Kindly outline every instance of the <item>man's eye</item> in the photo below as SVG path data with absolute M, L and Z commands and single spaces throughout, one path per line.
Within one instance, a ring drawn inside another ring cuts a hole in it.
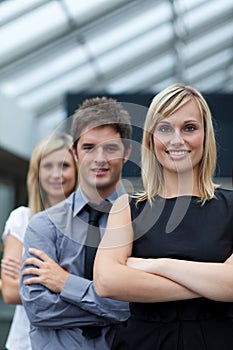
M 84 145 L 83 148 L 83 150 L 90 151 L 94 149 L 95 148 L 91 145 Z
M 116 152 L 118 150 L 118 146 L 113 145 L 109 145 L 105 147 L 105 150 L 109 152 Z

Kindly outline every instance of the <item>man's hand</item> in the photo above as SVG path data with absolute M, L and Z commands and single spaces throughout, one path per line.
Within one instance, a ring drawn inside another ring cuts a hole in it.
M 22 271 L 22 276 L 31 275 L 35 275 L 35 277 L 31 277 L 25 280 L 24 283 L 25 285 L 36 284 L 40 284 L 44 286 L 53 292 L 60 293 L 63 288 L 68 277 L 69 273 L 47 255 L 47 254 L 40 250 L 33 248 L 29 248 L 30 253 L 36 256 L 36 257 L 29 258 L 25 260 L 24 265 L 25 266 L 29 265 L 33 265 L 35 267 L 30 267 Z

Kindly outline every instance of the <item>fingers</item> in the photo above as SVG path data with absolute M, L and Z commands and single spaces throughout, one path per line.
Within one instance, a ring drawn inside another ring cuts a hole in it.
M 34 248 L 29 248 L 29 250 L 28 250 L 30 254 L 34 255 L 43 261 L 49 261 L 51 260 L 49 256 L 44 252 L 38 249 Z
M 35 257 L 27 258 L 24 263 L 24 266 L 29 265 L 33 265 L 39 268 L 40 268 L 43 266 L 43 262 L 50 262 L 52 259 L 44 252 L 35 248 L 29 248 L 29 253 L 35 256 L 37 257 Z
M 22 283 L 26 285 L 32 284 L 36 284 L 40 283 L 38 280 L 39 277 L 31 277 L 33 278 L 29 278 Z
M 44 262 L 39 259 L 32 257 L 34 258 L 29 258 L 25 260 L 24 265 L 25 266 L 29 265 L 33 265 L 38 268 L 42 268 L 43 264 L 43 263 Z
M 22 276 L 26 276 L 30 275 L 31 277 L 24 280 L 23 283 L 24 285 L 39 284 L 43 284 L 43 273 L 41 277 L 41 270 L 39 268 L 31 267 L 22 271 Z
M 8 258 L 6 259 L 2 259 L 1 264 L 2 271 L 7 275 L 12 277 L 16 279 L 17 278 L 19 277 L 20 271 L 20 261 L 17 259 L 12 258 Z
M 40 269 L 32 267 L 30 268 L 28 268 L 22 271 L 22 275 L 24 276 L 28 275 L 32 275 L 39 276 L 40 274 Z
M 13 271 L 7 270 L 9 269 L 2 268 L 2 272 L 6 275 L 11 277 L 12 278 L 16 279 L 19 278 L 19 273 L 17 274 Z
M 15 258 L 9 257 L 8 258 L 2 259 L 2 263 L 3 262 L 6 264 L 17 266 L 20 266 L 21 262 L 20 260 Z
M 4 268 L 8 268 L 12 270 L 12 269 L 16 270 L 20 270 L 20 266 L 21 262 L 19 260 L 11 258 L 6 258 L 8 259 L 2 259 L 1 262 L 1 266 Z

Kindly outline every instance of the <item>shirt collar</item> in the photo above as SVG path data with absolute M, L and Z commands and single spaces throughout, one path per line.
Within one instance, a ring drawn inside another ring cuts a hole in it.
M 73 199 L 73 216 L 76 216 L 84 207 L 89 201 L 88 199 L 82 190 L 80 186 L 79 186 L 77 190 L 74 194 Z M 126 193 L 125 189 L 122 182 L 121 181 L 117 187 L 116 191 L 113 192 L 110 196 L 105 199 L 107 199 L 112 203 L 114 203 L 115 200 L 122 195 Z

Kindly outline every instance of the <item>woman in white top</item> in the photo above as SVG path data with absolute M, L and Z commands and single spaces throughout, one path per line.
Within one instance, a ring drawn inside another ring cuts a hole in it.
M 6 348 L 10 350 L 31 350 L 29 335 L 29 322 L 20 298 L 19 291 L 19 276 L 21 263 L 22 259 L 24 235 L 29 219 L 35 214 L 63 200 L 77 189 L 77 169 L 75 160 L 72 151 L 72 137 L 64 133 L 60 134 L 54 134 L 44 139 L 37 145 L 32 154 L 27 177 L 28 203 L 28 207 L 23 206 L 19 207 L 12 211 L 6 223 L 2 238 L 4 243 L 4 252 L 1 266 L 2 270 L 1 276 L 2 280 L 2 293 L 5 304 L 16 304 L 15 312 L 6 344 Z

